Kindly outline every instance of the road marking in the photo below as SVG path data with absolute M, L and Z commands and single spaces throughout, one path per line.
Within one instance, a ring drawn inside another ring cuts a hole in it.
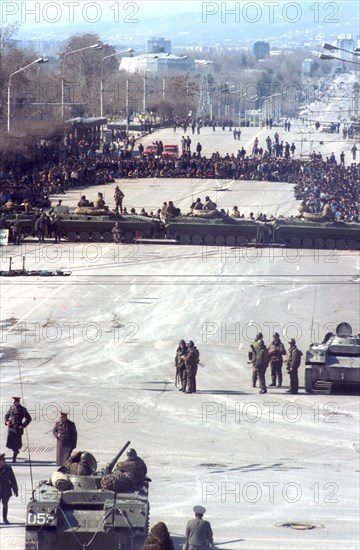
M 259 298 L 256 303 L 256 306 L 260 306 L 259 305 L 261 301 L 260 298 Z
M 291 307 L 291 303 L 288 303 L 287 310 L 289 311 Z

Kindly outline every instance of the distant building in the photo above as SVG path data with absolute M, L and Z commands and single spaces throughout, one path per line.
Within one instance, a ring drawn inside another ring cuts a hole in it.
M 305 76 L 311 76 L 312 72 L 314 68 L 314 60 L 309 58 L 307 59 L 305 59 L 302 63 L 302 75 Z
M 270 56 L 270 44 L 266 42 L 260 41 L 254 43 L 253 50 L 254 56 L 258 59 L 264 59 Z
M 336 46 L 339 48 L 353 52 L 355 49 L 355 42 L 353 38 L 352 34 L 339 34 L 336 41 Z M 345 59 L 353 60 L 354 58 L 350 53 L 342 52 L 341 51 L 341 56 Z
M 155 54 L 159 53 L 163 53 L 170 54 L 171 52 L 171 40 L 166 39 L 162 37 L 151 37 L 147 42 L 146 53 L 155 53 Z
M 137 73 L 141 75 L 149 74 L 149 75 L 162 77 L 175 75 L 180 73 L 187 72 L 190 68 L 194 66 L 194 61 L 187 56 L 178 56 L 170 54 L 158 53 L 160 54 L 144 54 L 133 57 L 122 57 L 120 65 L 120 70 L 124 70 L 131 74 Z

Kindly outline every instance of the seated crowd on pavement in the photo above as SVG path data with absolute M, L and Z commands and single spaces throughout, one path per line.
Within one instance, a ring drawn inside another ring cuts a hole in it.
M 353 163 L 345 167 L 343 162 L 338 163 L 333 153 L 329 158 L 324 159 L 321 154 L 313 153 L 308 160 L 292 158 L 288 155 L 282 156 L 281 147 L 273 148 L 273 144 L 279 144 L 278 133 L 273 141 L 268 139 L 265 151 L 258 147 L 256 139 L 250 157 L 243 147 L 235 154 L 220 155 L 217 151 L 208 157 L 185 151 L 178 157 L 163 157 L 155 153 L 145 154 L 140 143 L 138 156 L 132 156 L 133 143 L 129 141 L 116 157 L 109 156 L 107 150 L 101 154 L 95 152 L 94 148 L 85 144 L 75 150 L 67 149 L 65 156 L 62 152 L 55 161 L 53 154 L 51 160 L 45 158 L 41 165 L 27 167 L 17 171 L 12 169 L 0 173 L 0 202 L 3 209 L 10 210 L 22 209 L 26 211 L 33 207 L 46 208 L 51 206 L 49 196 L 53 194 L 64 194 L 68 189 L 110 183 L 116 179 L 159 178 L 182 178 L 275 181 L 295 184 L 295 199 L 304 201 L 308 211 L 316 213 L 321 212 L 326 202 L 330 202 L 336 220 L 355 221 L 360 223 L 360 205 L 359 200 L 360 178 L 360 164 Z

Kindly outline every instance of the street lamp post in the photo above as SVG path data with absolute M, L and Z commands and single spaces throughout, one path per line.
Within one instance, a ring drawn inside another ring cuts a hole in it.
M 63 60 L 62 66 L 61 81 L 61 114 L 62 122 L 64 122 L 64 109 L 65 105 L 64 100 L 64 92 L 65 84 L 64 73 L 66 58 L 69 55 L 90 49 L 102 49 L 102 46 L 97 43 L 92 45 L 81 48 L 65 53 Z
M 10 75 L 8 83 L 7 106 L 7 131 L 10 132 L 11 122 L 11 118 L 10 114 L 11 110 L 11 80 L 13 76 L 37 64 L 49 62 L 47 58 L 40 57 L 31 63 L 22 68 L 21 68 L 14 72 Z
M 126 49 L 126 50 L 114 53 L 110 55 L 103 57 L 101 63 L 101 74 L 100 95 L 100 116 L 103 117 L 103 107 L 104 92 L 103 71 L 103 62 L 108 59 L 113 57 L 127 53 L 132 53 L 135 51 L 134 50 L 130 48 Z

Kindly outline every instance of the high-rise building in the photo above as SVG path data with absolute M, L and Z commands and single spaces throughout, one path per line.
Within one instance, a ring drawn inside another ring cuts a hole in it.
M 270 54 L 270 44 L 266 42 L 260 41 L 258 41 L 254 43 L 253 50 L 254 56 L 258 59 L 263 59 L 267 58 Z
M 149 39 L 148 38 L 147 44 L 146 53 L 166 53 L 170 54 L 171 52 L 171 40 L 166 39 L 162 37 L 153 37 Z
M 350 52 L 353 52 L 355 48 L 355 42 L 353 38 L 352 34 L 340 34 L 337 38 L 336 45 L 337 47 Z M 341 51 L 341 56 L 345 59 L 353 60 L 354 58 L 350 53 L 342 52 Z

